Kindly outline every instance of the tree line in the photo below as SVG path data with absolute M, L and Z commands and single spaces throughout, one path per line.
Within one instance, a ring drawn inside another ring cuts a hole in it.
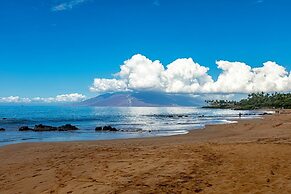
M 203 107 L 205 108 L 217 108 L 228 109 L 247 110 L 251 110 L 267 108 L 269 109 L 274 108 L 274 109 L 283 108 L 290 109 L 291 107 L 291 93 L 266 93 L 262 92 L 260 93 L 253 93 L 249 94 L 247 98 L 239 101 L 219 100 L 206 100 L 207 106 Z

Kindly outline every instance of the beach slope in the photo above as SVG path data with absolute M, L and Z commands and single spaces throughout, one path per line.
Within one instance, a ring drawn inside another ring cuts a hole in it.
M 0 148 L 0 193 L 100 193 L 291 193 L 291 114 L 285 114 L 267 116 L 262 119 L 250 120 L 243 120 L 235 124 L 209 126 L 201 130 L 192 131 L 186 135 L 140 139 L 105 141 L 57 143 L 31 143 L 11 145 Z

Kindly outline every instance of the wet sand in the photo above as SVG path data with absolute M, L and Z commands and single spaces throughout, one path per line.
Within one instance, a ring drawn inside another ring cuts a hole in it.
M 28 143 L 5 146 L 0 148 L 0 194 L 33 193 L 140 193 L 281 193 L 291 193 L 291 115 L 287 111 L 286 114 L 267 116 L 262 119 L 250 120 L 242 120 L 235 124 L 209 126 L 201 130 L 192 131 L 186 135 L 139 139 L 87 142 L 51 143 Z

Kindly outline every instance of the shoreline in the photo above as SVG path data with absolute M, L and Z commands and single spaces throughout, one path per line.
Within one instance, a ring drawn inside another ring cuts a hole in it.
M 175 136 L 179 136 L 186 135 L 194 131 L 194 132 L 197 131 L 202 130 L 208 127 L 209 126 L 214 126 L 234 124 L 239 123 L 237 122 L 252 120 L 261 119 L 265 116 L 263 115 L 257 115 L 257 117 L 249 117 L 232 119 L 226 120 L 226 122 L 225 123 L 213 124 L 207 124 L 204 126 L 199 128 L 191 129 L 185 129 L 186 133 L 174 134 L 175 133 L 168 135 L 161 135 L 163 134 L 153 136 L 137 137 L 120 138 L 106 139 L 86 140 L 79 140 L 59 141 L 39 141 L 23 142 L 19 142 L 11 143 L 0 145 L 0 149 L 7 146 L 19 144 L 29 144 L 48 143 L 75 143 L 103 141 L 128 140 L 140 139 L 159 138 L 163 138 Z M 42 133 L 40 132 L 35 132 L 38 133 Z
M 73 142 L 59 142 L 23 143 L 4 146 L 0 147 L 0 193 L 7 193 L 90 193 L 205 193 L 239 193 L 254 192 L 291 193 L 291 161 L 289 157 L 291 153 L 291 112 L 280 115 L 264 116 L 263 119 L 243 119 L 234 124 L 208 125 L 204 129 L 190 130 L 188 134 L 161 137 Z

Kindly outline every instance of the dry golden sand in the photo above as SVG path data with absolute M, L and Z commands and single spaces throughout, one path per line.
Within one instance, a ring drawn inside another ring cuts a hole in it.
M 241 121 L 237 124 L 210 126 L 202 130 L 193 131 L 186 135 L 156 138 L 107 141 L 60 143 L 31 143 L 5 146 L 0 149 L 0 194 L 11 193 L 11 194 L 22 193 L 101 193 L 225 193 L 291 193 L 291 114 L 282 114 L 280 115 L 268 116 L 262 119 L 247 121 Z

